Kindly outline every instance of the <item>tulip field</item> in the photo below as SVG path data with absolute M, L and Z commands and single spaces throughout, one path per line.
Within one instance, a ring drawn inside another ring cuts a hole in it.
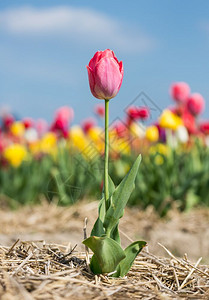
M 173 207 L 178 207 L 181 211 L 190 209 L 196 206 L 209 206 L 208 186 L 209 182 L 209 121 L 201 121 L 202 105 L 199 109 L 199 98 L 191 95 L 189 102 L 194 103 L 191 110 L 178 100 L 185 87 L 178 83 L 171 88 L 171 94 L 174 101 L 173 105 L 163 111 L 158 120 L 147 126 L 143 125 L 149 117 L 149 107 L 129 107 L 123 119 L 112 124 L 109 131 L 110 143 L 110 157 L 109 166 L 110 174 L 117 185 L 128 171 L 138 153 L 142 153 L 142 161 L 136 179 L 135 189 L 129 200 L 128 205 L 136 205 L 143 209 L 152 205 L 159 214 L 163 216 Z M 104 117 L 104 104 L 98 104 L 91 116 L 80 124 L 72 125 L 74 110 L 70 107 L 62 107 L 55 112 L 54 118 L 50 124 L 43 120 L 33 120 L 27 117 L 17 121 L 12 114 L 2 115 L 0 137 L 0 194 L 6 199 L 8 205 L 14 208 L 22 204 L 38 204 L 43 197 L 50 202 L 56 199 L 60 205 L 70 205 L 84 198 L 98 199 L 103 183 L 104 137 L 103 128 L 97 125 L 97 121 L 102 124 Z
M 27 117 L 17 119 L 11 112 L 1 112 L 0 139 L 0 200 L 1 204 L 0 217 L 1 222 L 0 241 L 4 241 L 7 246 L 0 246 L 0 299 L 110 299 L 206 299 L 208 294 L 209 278 L 208 267 L 209 243 L 208 221 L 209 217 L 209 120 L 201 119 L 205 108 L 205 101 L 201 93 L 193 93 L 187 83 L 183 82 L 172 83 L 168 92 L 172 100 L 154 121 L 150 119 L 150 107 L 129 105 L 122 118 L 110 123 L 109 118 L 112 98 L 117 96 L 123 80 L 123 62 L 118 60 L 112 50 L 107 49 L 103 51 L 97 51 L 87 66 L 90 91 L 95 98 L 99 99 L 92 114 L 78 124 L 74 124 L 74 109 L 69 106 L 63 106 L 56 110 L 50 123 L 42 119 L 35 120 Z M 195 262 L 189 262 L 190 255 Z

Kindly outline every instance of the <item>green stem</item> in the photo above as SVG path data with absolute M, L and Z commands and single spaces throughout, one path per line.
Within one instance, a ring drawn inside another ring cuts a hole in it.
M 105 157 L 104 174 L 104 186 L 105 204 L 105 209 L 107 210 L 108 207 L 107 202 L 109 197 L 108 180 L 108 164 L 109 146 L 109 134 L 108 130 L 109 122 L 109 100 L 105 100 Z

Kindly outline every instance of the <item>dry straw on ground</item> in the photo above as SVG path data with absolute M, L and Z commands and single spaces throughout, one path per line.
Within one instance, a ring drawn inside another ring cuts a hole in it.
M 191 299 L 209 299 L 209 266 L 200 265 L 200 258 L 196 264 L 191 264 L 186 257 L 181 259 L 174 256 L 165 248 L 165 251 L 169 254 L 169 258 L 156 257 L 145 250 L 138 256 L 131 270 L 129 271 L 128 276 L 122 279 L 113 279 L 107 276 L 95 276 L 88 271 L 85 258 L 85 254 L 69 248 L 71 247 L 54 244 L 46 244 L 45 241 L 21 241 L 17 240 L 11 247 L 0 247 L 0 299 L 5 300 L 23 300 L 42 299 L 46 300 L 77 299 L 95 299 L 99 300 L 106 299 Z
M 151 254 L 144 249 L 138 257 L 125 279 L 113 279 L 104 276 L 96 277 L 89 273 L 85 261 L 85 256 L 81 242 L 83 238 L 83 219 L 88 216 L 87 235 L 91 229 L 97 214 L 98 202 L 84 202 L 65 208 L 44 202 L 41 206 L 23 207 L 19 210 L 13 212 L 7 208 L 0 210 L 0 246 L 0 262 L 0 300 L 34 300 L 89 299 L 185 299 L 209 299 L 209 289 L 208 240 L 209 232 L 208 228 L 209 210 L 197 210 L 184 214 L 174 211 L 165 219 L 160 220 L 151 209 L 145 212 L 135 209 L 127 209 L 125 214 L 121 221 L 120 228 L 124 247 L 131 243 L 126 238 L 139 239 L 145 239 L 148 243 Z M 175 256 L 166 249 L 156 243 L 160 242 L 168 248 Z M 183 253 L 188 252 L 189 260 Z M 71 252 L 77 242 L 78 246 Z M 67 246 L 66 241 L 72 242 Z M 203 257 L 201 262 L 199 256 Z

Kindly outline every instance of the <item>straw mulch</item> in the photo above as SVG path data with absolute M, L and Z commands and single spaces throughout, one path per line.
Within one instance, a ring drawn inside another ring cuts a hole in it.
M 122 243 L 123 248 L 127 247 L 130 243 L 127 236 L 133 240 L 144 240 L 148 242 L 150 252 L 158 256 L 163 256 L 167 255 L 163 249 L 159 247 L 158 242 L 166 246 L 174 255 L 182 258 L 186 252 L 190 260 L 197 261 L 199 257 L 203 257 L 202 263 L 209 264 L 209 209 L 204 208 L 200 209 L 196 209 L 189 212 L 180 213 L 176 210 L 171 210 L 166 218 L 160 219 L 150 206 L 145 212 L 135 207 L 133 208 L 126 208 L 125 213 L 120 222 L 120 227 Z M 87 235 L 89 235 L 98 213 L 98 201 L 91 202 L 87 201 L 79 202 L 72 206 L 68 207 L 62 207 L 58 206 L 54 203 L 48 203 L 44 200 L 41 205 L 20 207 L 18 210 L 12 211 L 8 208 L 3 209 L 0 196 L 0 245 L 10 246 L 19 238 L 22 240 L 44 240 L 48 243 L 55 243 L 65 245 L 70 241 L 72 245 L 77 244 L 77 251 L 83 251 L 82 241 L 83 239 L 83 222 L 86 216 L 88 218 Z
M 5 300 L 23 300 L 42 299 L 46 300 L 81 299 L 93 299 L 97 300 L 108 299 L 198 299 L 209 299 L 209 266 L 200 265 L 201 258 L 194 264 L 190 263 L 186 257 L 180 259 L 175 257 L 163 246 L 169 257 L 167 258 L 158 257 L 151 254 L 145 248 L 137 258 L 132 268 L 126 277 L 121 279 L 113 279 L 107 276 L 95 276 L 89 272 L 86 263 L 86 254 L 69 248 L 72 246 L 64 246 L 56 244 L 46 244 L 45 241 L 21 241 L 17 240 L 11 247 L 0 247 L 0 299 Z

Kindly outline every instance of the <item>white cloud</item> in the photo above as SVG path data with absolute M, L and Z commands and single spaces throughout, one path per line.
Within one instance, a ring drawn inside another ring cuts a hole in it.
M 128 52 L 143 52 L 153 48 L 155 45 L 155 41 L 141 32 L 119 21 L 109 17 L 103 13 L 85 8 L 78 8 L 67 6 L 58 6 L 60 7 L 45 8 L 45 9 L 29 7 L 24 7 L 5 10 L 0 12 L 0 30 L 11 34 L 31 36 L 34 37 L 45 36 L 50 37 L 58 36 L 67 39 L 74 39 L 76 42 L 88 44 L 107 44 L 121 49 L 121 51 Z

